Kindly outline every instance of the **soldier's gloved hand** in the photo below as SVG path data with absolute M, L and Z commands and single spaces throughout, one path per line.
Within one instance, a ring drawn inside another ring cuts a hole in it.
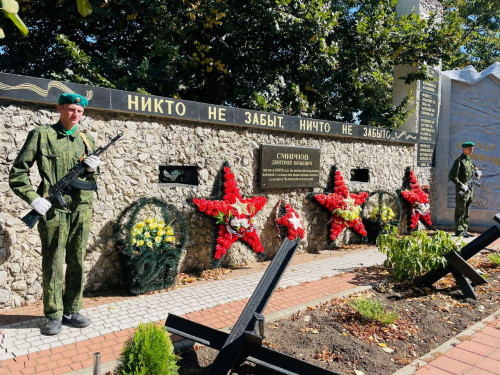
M 481 179 L 482 173 L 479 169 L 475 169 L 474 172 L 476 176 L 476 180 L 477 178 L 479 181 L 480 177 Z
M 469 190 L 469 187 L 465 184 L 461 184 L 461 189 L 465 192 Z
M 104 163 L 99 159 L 99 157 L 95 155 L 91 155 L 84 159 L 84 162 L 87 166 L 87 171 L 92 173 L 93 172 L 101 165 Z
M 46 199 L 41 197 L 38 197 L 31 202 L 30 206 L 41 215 L 45 215 L 47 211 L 51 208 L 52 204 Z

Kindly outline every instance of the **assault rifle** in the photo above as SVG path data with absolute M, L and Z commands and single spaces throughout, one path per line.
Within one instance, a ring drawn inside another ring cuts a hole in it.
M 85 172 L 88 166 L 84 162 L 85 159 L 83 159 L 67 172 L 67 174 L 52 186 L 48 191 L 48 196 L 44 198 L 51 202 L 57 201 L 62 207 L 66 207 L 66 203 L 62 197 L 69 192 L 73 188 L 84 190 L 97 190 L 97 184 L 93 182 L 86 182 L 76 179 Z M 28 227 L 33 228 L 41 216 L 37 211 L 33 209 L 21 219 Z M 111 140 L 106 146 L 97 148 L 94 153 L 93 153 L 88 156 L 93 155 L 99 156 L 118 140 L 123 135 L 120 133 Z
M 478 181 L 478 177 L 476 171 L 475 169 L 471 178 L 467 183 L 468 188 L 471 189 L 472 189 L 474 185 L 480 187 L 481 185 L 482 184 Z M 461 190 L 459 193 L 460 195 L 464 195 L 465 193 L 465 191 Z

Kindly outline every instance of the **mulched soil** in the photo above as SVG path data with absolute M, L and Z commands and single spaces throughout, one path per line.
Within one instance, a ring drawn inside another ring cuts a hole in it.
M 329 370 L 339 374 L 391 374 L 440 345 L 482 319 L 498 310 L 500 303 L 500 268 L 494 267 L 488 259 L 488 251 L 484 251 L 468 262 L 475 268 L 481 270 L 489 283 L 475 288 L 478 300 L 465 299 L 460 290 L 456 288 L 454 279 L 450 274 L 431 288 L 407 288 L 393 283 L 388 272 L 382 266 L 356 269 L 356 274 L 361 278 L 372 279 L 375 275 L 383 279 L 369 291 L 344 298 L 337 298 L 325 303 L 310 307 L 287 318 L 266 324 L 266 335 L 264 344 L 270 348 Z M 193 350 L 182 353 L 179 375 L 193 375 L 204 374 L 219 352 L 196 344 Z M 351 307 L 352 300 L 361 297 L 368 298 L 372 301 L 380 301 L 386 309 L 396 311 L 399 318 L 394 323 L 385 325 L 362 318 L 360 314 Z M 253 374 L 257 375 L 272 374 L 270 370 L 245 362 L 233 370 L 232 374 Z

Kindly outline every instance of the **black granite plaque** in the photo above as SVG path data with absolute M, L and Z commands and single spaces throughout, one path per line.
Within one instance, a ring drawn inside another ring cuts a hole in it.
M 417 158 L 417 166 L 422 167 L 432 167 L 435 165 L 434 158 L 434 151 L 437 137 L 438 121 L 438 113 L 439 99 L 438 95 L 439 87 L 439 72 L 433 69 L 432 74 L 436 79 L 433 81 L 420 81 L 419 128 L 418 135 Z
M 425 143 L 419 143 L 417 146 L 417 167 L 435 167 L 435 144 Z
M 320 158 L 320 148 L 298 147 L 269 145 L 261 144 L 260 151 L 259 188 L 311 188 L 319 186 Z
M 328 136 L 408 143 L 413 144 L 417 142 L 417 134 L 413 132 L 386 129 L 368 126 L 344 123 L 334 121 L 297 117 L 245 109 L 196 102 L 96 87 L 4 73 L 0 73 L 0 99 L 17 100 L 55 104 L 60 94 L 64 92 L 75 92 L 87 97 L 89 101 L 88 109 L 117 111 L 148 116 L 175 118 L 186 120 L 208 122 L 223 125 L 238 126 L 275 131 L 311 134 L 321 136 Z

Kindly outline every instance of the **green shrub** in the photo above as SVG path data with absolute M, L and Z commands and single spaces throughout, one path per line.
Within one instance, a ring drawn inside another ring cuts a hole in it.
M 366 298 L 357 298 L 348 304 L 359 313 L 365 319 L 373 321 L 377 321 L 385 325 L 391 324 L 396 321 L 399 317 L 396 311 L 390 311 L 386 312 L 382 303 L 377 301 L 372 301 Z
M 153 323 L 139 325 L 132 336 L 126 341 L 121 353 L 115 373 L 121 375 L 174 375 L 178 374 L 178 367 L 176 363 L 178 358 L 173 352 L 173 346 L 170 338 L 165 328 L 159 326 Z
M 441 230 L 436 231 L 434 234 L 430 235 L 423 231 L 414 231 L 411 235 L 398 237 L 397 229 L 393 226 L 388 226 L 384 229 L 388 232 L 377 237 L 377 243 L 379 250 L 387 255 L 385 266 L 392 271 L 393 276 L 396 281 L 410 281 L 416 277 L 435 269 L 442 265 L 446 265 L 446 261 L 443 255 L 452 250 L 458 251 L 459 247 L 454 242 L 450 234 Z
M 498 267 L 500 266 L 500 254 L 496 253 L 492 253 L 488 255 L 489 259 L 493 266 Z

